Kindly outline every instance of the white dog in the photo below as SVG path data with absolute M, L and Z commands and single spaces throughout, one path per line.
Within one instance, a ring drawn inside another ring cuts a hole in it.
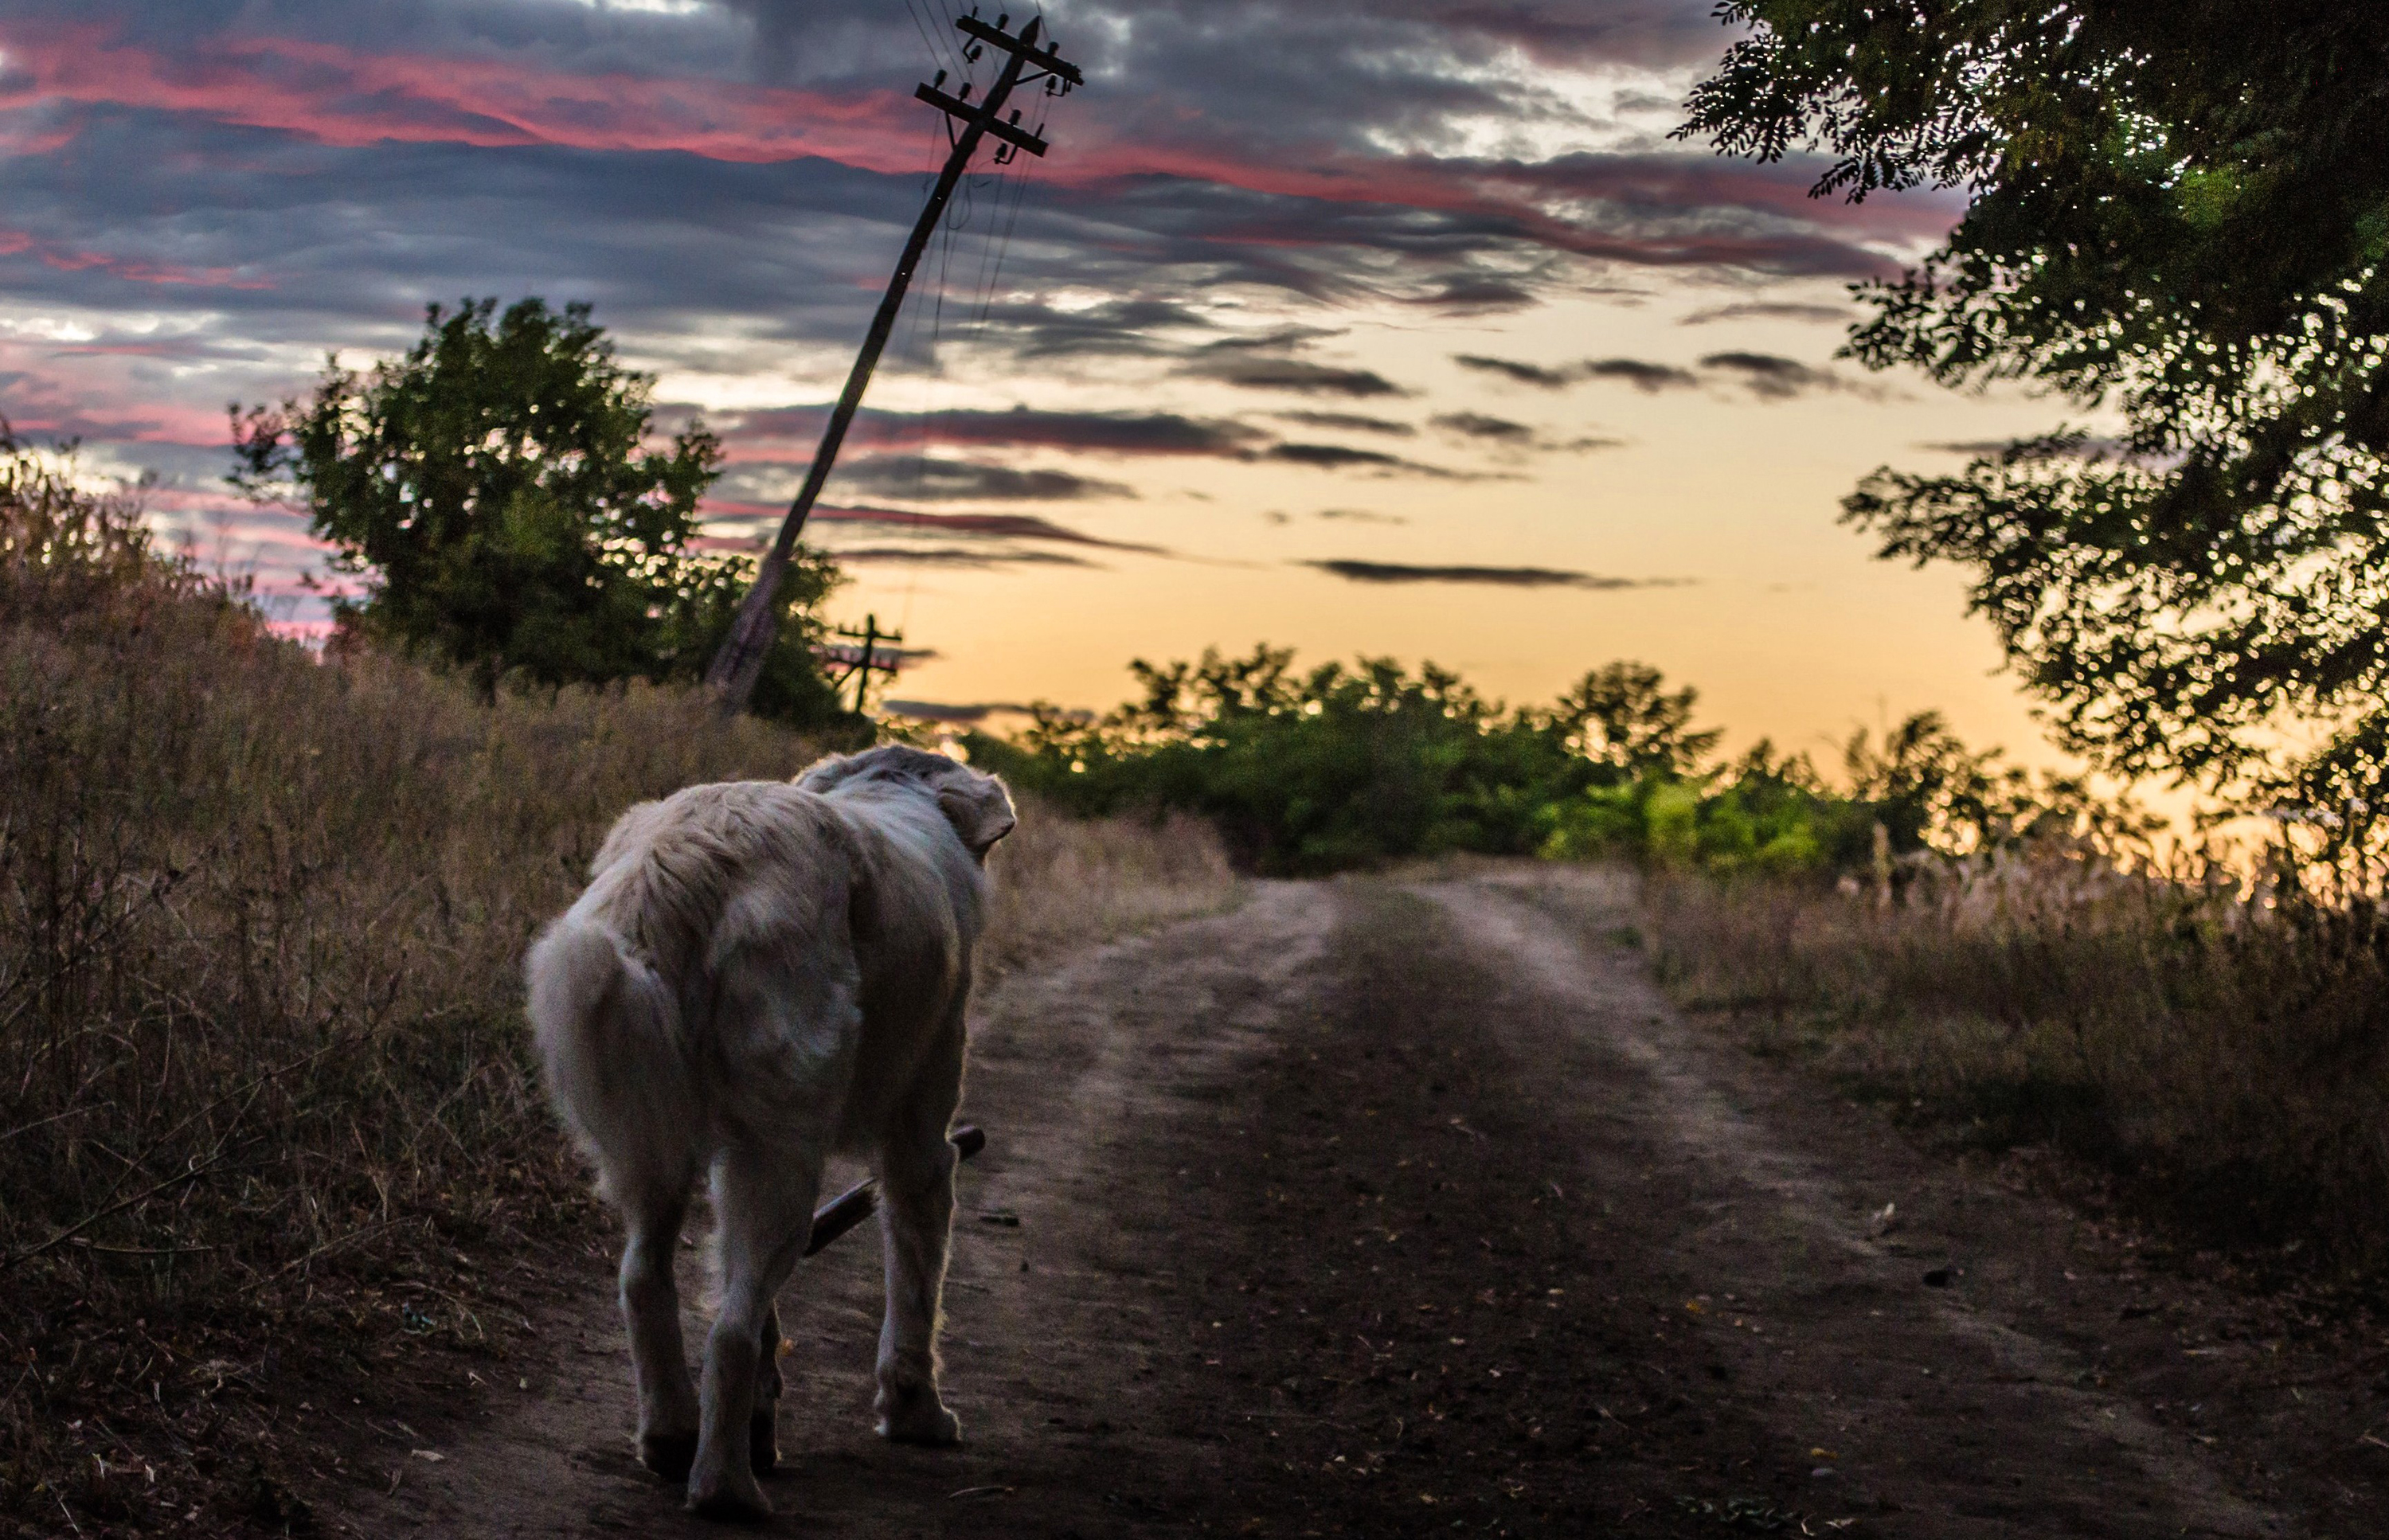
M 944 1445 L 960 1432 L 939 1396 L 935 1343 L 953 1203 L 954 1151 L 946 1139 L 963 1081 L 965 1007 L 986 897 L 985 856 L 1016 824 L 1003 783 L 934 754 L 894 745 L 821 761 L 793 783 L 709 783 L 631 808 L 608 834 L 583 896 L 538 940 L 528 959 L 529 1012 L 553 1100 L 628 1226 L 620 1285 L 636 1376 L 640 1458 L 669 1480 L 686 1476 L 689 1507 L 709 1517 L 759 1517 L 771 1512 L 756 1476 L 775 1465 L 777 1297 L 805 1246 L 825 1158 L 833 1150 L 874 1155 L 881 1177 L 887 1303 L 876 1364 L 878 1431 L 888 1439 Z M 672 1266 L 688 1195 L 699 1172 L 709 1174 L 722 1291 L 697 1394 L 689 1382 Z

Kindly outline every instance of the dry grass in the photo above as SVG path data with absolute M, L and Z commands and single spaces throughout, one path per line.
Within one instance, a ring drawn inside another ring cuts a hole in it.
M 518 1019 L 518 957 L 533 928 L 569 901 L 604 830 L 628 803 L 701 780 L 791 775 L 821 746 L 748 720 L 725 727 L 699 698 L 645 688 L 476 702 L 456 683 L 370 654 L 326 664 L 269 635 L 234 598 L 145 555 L 121 507 L 75 503 L 22 474 L 0 484 L 0 1510 L 34 1534 L 303 1528 L 309 1435 L 297 1404 L 337 1405 L 431 1349 L 500 1351 L 513 1281 L 536 1261 L 603 1233 L 530 1076 Z M 1216 843 L 1197 828 L 1065 825 L 1031 813 L 1005 858 L 996 953 L 1016 967 L 1056 948 L 1221 901 L 1229 880 Z
M 1997 1148 L 2051 1146 L 2111 1178 L 2115 1190 L 2195 1242 L 2242 1252 L 2302 1250 L 2342 1277 L 2374 1269 L 2389 1255 L 2389 931 L 2375 910 L 2253 904 L 2232 893 L 2124 875 L 2068 856 L 1944 869 L 1895 901 L 1789 883 L 1654 878 L 1645 895 L 1651 944 L 1673 992 L 1689 1006 L 1729 1012 L 1768 1048 L 1814 1054 L 1859 1087 L 1967 1139 Z
M 1216 910 L 1229 901 L 1236 885 L 1224 848 L 1209 824 L 1177 813 L 1156 821 L 1127 819 L 1074 821 L 1024 798 L 1019 829 L 1001 846 L 992 860 L 998 886 L 985 959 L 994 972 L 1018 968 L 1093 940 L 1133 933 L 1168 921 Z

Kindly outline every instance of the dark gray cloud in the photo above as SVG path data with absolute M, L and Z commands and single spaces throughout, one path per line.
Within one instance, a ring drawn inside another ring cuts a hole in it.
M 1374 584 L 1441 583 L 1522 587 L 1565 587 L 1606 591 L 1648 587 L 1680 586 L 1680 580 L 1621 579 L 1571 570 L 1525 566 L 1425 566 L 1350 559 L 1329 559 L 1297 563 L 1353 581 Z
M 860 493 L 920 501 L 1065 501 L 1136 496 L 1129 486 L 1050 468 L 1023 469 L 998 464 L 926 456 L 878 455 L 839 464 L 829 483 L 842 494 Z
M 1415 393 L 1370 370 L 1334 366 L 1284 357 L 1224 355 L 1184 365 L 1183 372 L 1245 388 L 1356 398 L 1406 397 Z
M 1167 554 L 1162 547 L 1105 540 L 1033 515 L 985 514 L 942 514 L 870 507 L 815 507 L 811 519 L 827 524 L 862 525 L 939 536 L 1054 541 L 1142 554 Z
M 1410 522 L 1407 518 L 1369 510 L 1335 508 L 1318 510 L 1313 516 L 1323 520 L 1367 524 L 1399 526 L 1406 525 Z
M 1648 393 L 1673 388 L 1690 388 L 1699 384 L 1692 371 L 1674 365 L 1626 358 L 1586 360 L 1554 365 L 1542 365 L 1517 360 L 1477 354 L 1456 354 L 1453 361 L 1465 368 L 1538 388 L 1558 390 L 1589 380 L 1611 380 L 1629 384 Z
M 1418 431 L 1413 425 L 1401 421 L 1358 414 L 1313 411 L 1293 411 L 1270 414 L 1274 419 L 1315 429 L 1361 432 L 1397 437 L 1413 437 Z
M 1077 452 L 1118 455 L 1235 456 L 1269 436 L 1240 423 L 1163 413 L 1046 411 L 1023 406 L 1003 411 L 952 410 L 909 413 L 865 409 L 857 414 L 848 441 L 861 446 L 938 443 L 961 445 L 1059 449 Z M 816 440 L 831 411 L 824 404 L 725 414 L 713 423 L 717 431 L 733 445 L 750 439 Z
M 1527 425 L 1473 412 L 1437 414 L 1432 420 L 1434 426 L 1460 437 L 1514 448 L 1530 447 L 1539 442 L 1540 436 L 1535 428 Z
M 2151 465 L 2165 464 L 2167 457 L 2140 455 L 2127 441 L 2107 436 L 2085 436 L 2076 440 L 2032 439 L 2014 440 L 1990 439 L 1929 442 L 1916 446 L 1923 449 L 1974 458 L 2003 456 L 2012 452 L 2022 451 L 2024 459 L 2072 458 L 2094 461 L 2124 460 Z
M 986 569 L 1025 566 L 1096 567 L 1100 565 L 1075 554 L 1054 551 L 992 549 L 976 546 L 947 546 L 939 547 L 875 547 L 837 548 L 833 553 L 841 564 L 899 564 Z
M 1746 351 L 1723 351 L 1705 356 L 1700 362 L 1703 368 L 1726 375 L 1745 387 L 1756 398 L 1775 402 L 1818 392 L 1845 392 L 1880 399 L 1883 389 L 1870 383 L 1847 379 L 1826 369 L 1817 368 L 1782 356 Z
M 1386 475 L 1410 475 L 1450 480 L 1485 479 L 1477 475 L 1426 465 L 1386 452 L 1340 445 L 1303 443 L 1277 444 L 1260 453 L 1262 459 L 1326 470 L 1365 470 Z
M 1181 302 L 1163 299 L 1123 299 L 1087 307 L 1065 309 L 1036 301 L 1008 301 L 989 306 L 972 336 L 992 342 L 1022 361 L 1089 356 L 1175 357 L 1188 346 L 1181 334 L 1216 333 L 1215 324 Z
M 1463 353 L 1453 355 L 1453 361 L 1467 369 L 1494 375 L 1512 382 L 1550 389 L 1559 389 L 1574 383 L 1576 378 L 1568 365 L 1554 369 L 1525 362 L 1486 355 Z
M 1620 446 L 1625 440 L 1599 435 L 1583 435 L 1559 439 L 1532 426 L 1476 412 L 1460 412 L 1441 414 L 1432 419 L 1434 426 L 1444 432 L 1502 453 L 1511 460 L 1528 452 L 1583 452 Z
M 1726 304 L 1693 312 L 1680 319 L 1680 325 L 1694 325 L 1738 320 L 1785 320 L 1820 324 L 1846 324 L 1854 318 L 1855 312 L 1846 306 L 1812 303 L 1749 301 Z
M 1647 393 L 1677 388 L 1687 388 L 1698 384 L 1691 371 L 1671 365 L 1626 358 L 1611 358 L 1586 362 L 1577 366 L 1578 376 L 1590 380 L 1614 380 L 1629 384 Z
M 1526 309 L 1540 302 L 1540 294 L 1511 279 L 1461 274 L 1445 279 L 1433 291 L 1411 297 L 1405 302 L 1456 315 L 1503 312 Z
M 1513 382 L 1552 391 L 1582 382 L 1607 380 L 1629 385 L 1646 393 L 1695 388 L 1704 382 L 1700 372 L 1679 365 L 1629 358 L 1591 359 L 1550 365 L 1486 355 L 1456 354 L 1453 361 L 1466 368 Z M 1812 392 L 1835 391 L 1881 400 L 1886 393 L 1882 387 L 1777 355 L 1744 350 L 1723 350 L 1706 355 L 1698 361 L 1699 371 L 1706 371 L 1712 383 L 1735 383 L 1765 401 L 1782 401 Z M 1577 447 L 1600 447 L 1610 440 L 1584 440 Z

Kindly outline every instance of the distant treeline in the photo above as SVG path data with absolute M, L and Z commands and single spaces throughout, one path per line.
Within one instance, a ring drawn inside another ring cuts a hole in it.
M 1508 707 L 1429 663 L 1413 672 L 1383 658 L 1297 670 L 1292 651 L 1262 645 L 1247 655 L 1132 667 L 1143 697 L 1097 719 L 1042 706 L 1017 737 L 970 736 L 972 757 L 1053 802 L 1083 814 L 1178 809 L 1209 818 L 1250 866 L 1272 873 L 1321 873 L 1443 852 L 1620 859 L 1721 873 L 1849 872 L 1923 848 L 1962 853 L 2062 836 L 2114 848 L 2146 840 L 2155 821 L 2127 805 L 2102 799 L 2079 778 L 2032 774 L 1959 741 L 1935 712 L 1917 713 L 1878 736 L 1860 729 L 1844 745 L 1839 782 L 1763 740 L 1735 758 L 1718 757 L 1720 731 L 1694 727 L 1695 690 L 1668 688 L 1656 668 L 1623 661 L 1591 670 L 1552 706 Z

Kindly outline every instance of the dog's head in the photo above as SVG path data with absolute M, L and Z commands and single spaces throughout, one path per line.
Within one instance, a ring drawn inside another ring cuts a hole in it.
M 876 783 L 915 786 L 931 795 L 970 854 L 983 861 L 988 852 L 1016 826 L 1016 816 L 1006 788 L 999 777 L 977 770 L 946 757 L 899 745 L 888 745 L 852 755 L 831 757 L 808 769 L 796 781 L 800 789 L 825 794 L 838 787 Z

